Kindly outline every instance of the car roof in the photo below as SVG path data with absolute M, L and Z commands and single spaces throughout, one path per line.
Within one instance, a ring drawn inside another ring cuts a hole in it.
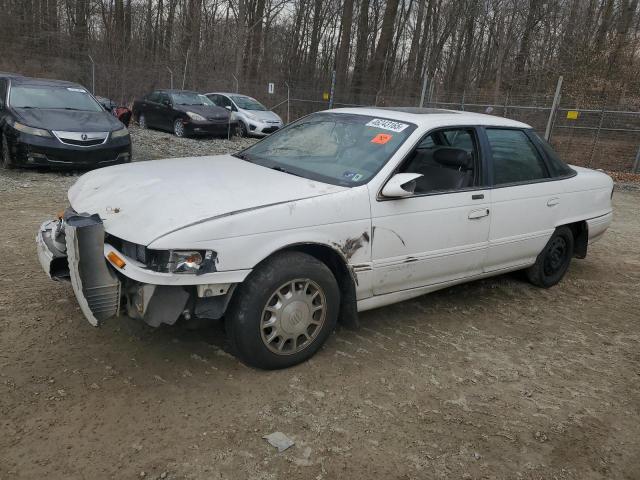
M 64 87 L 71 87 L 82 88 L 86 91 L 86 88 L 79 84 L 72 82 L 59 80 L 38 78 L 19 76 L 11 77 L 10 76 L 12 85 L 28 85 L 41 86 Z
M 251 98 L 255 98 L 250 96 L 249 95 L 231 92 L 209 92 L 204 95 L 214 95 L 212 94 L 219 95 L 231 96 L 242 97 Z
M 149 93 L 157 92 L 168 93 L 170 94 L 173 93 L 192 93 L 198 95 L 202 95 L 198 92 L 190 90 L 174 89 L 158 89 L 153 91 Z
M 478 125 L 497 126 L 517 128 L 532 128 L 527 124 L 513 120 L 497 116 L 464 111 L 429 108 L 407 107 L 355 107 L 351 108 L 341 108 L 324 111 L 329 112 L 345 113 L 380 117 L 393 120 L 411 122 L 421 127 L 434 128 L 441 126 L 458 125 Z
M 9 78 L 22 77 L 22 75 L 20 74 L 9 72 L 0 72 L 0 78 Z

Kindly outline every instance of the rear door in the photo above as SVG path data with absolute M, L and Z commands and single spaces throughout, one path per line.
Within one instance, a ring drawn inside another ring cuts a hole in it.
M 374 276 L 374 294 L 377 295 L 442 283 L 481 274 L 488 245 L 490 205 L 490 190 L 486 187 L 482 169 L 482 158 L 476 129 L 472 127 L 453 127 L 435 131 L 426 135 L 405 159 L 397 173 L 419 173 L 424 176 L 418 180 L 414 196 L 386 200 L 377 195 L 372 200 L 372 249 Z M 453 154 L 462 150 L 472 159 L 471 168 L 458 167 L 451 162 L 446 162 L 436 151 L 446 149 Z
M 492 192 L 491 219 L 488 254 L 485 270 L 489 272 L 511 269 L 531 264 L 542 250 L 554 231 L 564 197 L 563 183 L 552 178 L 542 153 L 531 140 L 524 130 L 509 128 L 485 128 L 482 132 L 485 136 L 490 152 L 490 180 L 493 186 Z

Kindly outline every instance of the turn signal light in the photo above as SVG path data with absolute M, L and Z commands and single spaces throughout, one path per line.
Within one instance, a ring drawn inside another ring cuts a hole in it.
M 108 253 L 107 258 L 116 266 L 121 269 L 126 265 L 126 262 L 119 256 L 114 252 L 112 251 Z

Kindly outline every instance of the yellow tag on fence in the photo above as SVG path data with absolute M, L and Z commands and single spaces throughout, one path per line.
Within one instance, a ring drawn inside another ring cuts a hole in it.
M 577 120 L 579 116 L 579 111 L 569 111 L 567 112 L 567 116 L 566 118 L 570 120 Z
M 328 92 L 323 92 L 323 100 L 328 101 L 330 96 Z

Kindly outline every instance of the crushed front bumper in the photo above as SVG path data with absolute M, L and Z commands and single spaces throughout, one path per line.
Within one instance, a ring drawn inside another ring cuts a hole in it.
M 121 283 L 112 268 L 105 262 L 103 254 L 104 246 L 104 229 L 99 215 L 79 215 L 71 210 L 66 210 L 63 219 L 43 223 L 36 236 L 36 243 L 40 262 L 44 270 L 52 279 L 59 280 L 67 279 L 71 281 L 72 287 L 82 312 L 92 325 L 97 326 L 104 320 L 119 314 L 120 309 Z
M 243 270 L 186 275 L 154 272 L 138 261 L 125 255 L 105 241 L 105 231 L 101 220 L 98 215 L 79 214 L 69 207 L 61 220 L 44 222 L 37 232 L 36 239 L 38 258 L 46 274 L 54 280 L 70 280 L 76 297 L 84 315 L 92 325 L 97 326 L 104 320 L 119 315 L 121 307 L 129 317 L 144 320 L 148 325 L 173 324 L 181 315 L 188 319 L 193 315 L 201 318 L 220 319 L 224 313 L 236 284 L 242 282 L 251 270 Z M 123 261 L 124 265 L 114 265 L 110 252 Z

